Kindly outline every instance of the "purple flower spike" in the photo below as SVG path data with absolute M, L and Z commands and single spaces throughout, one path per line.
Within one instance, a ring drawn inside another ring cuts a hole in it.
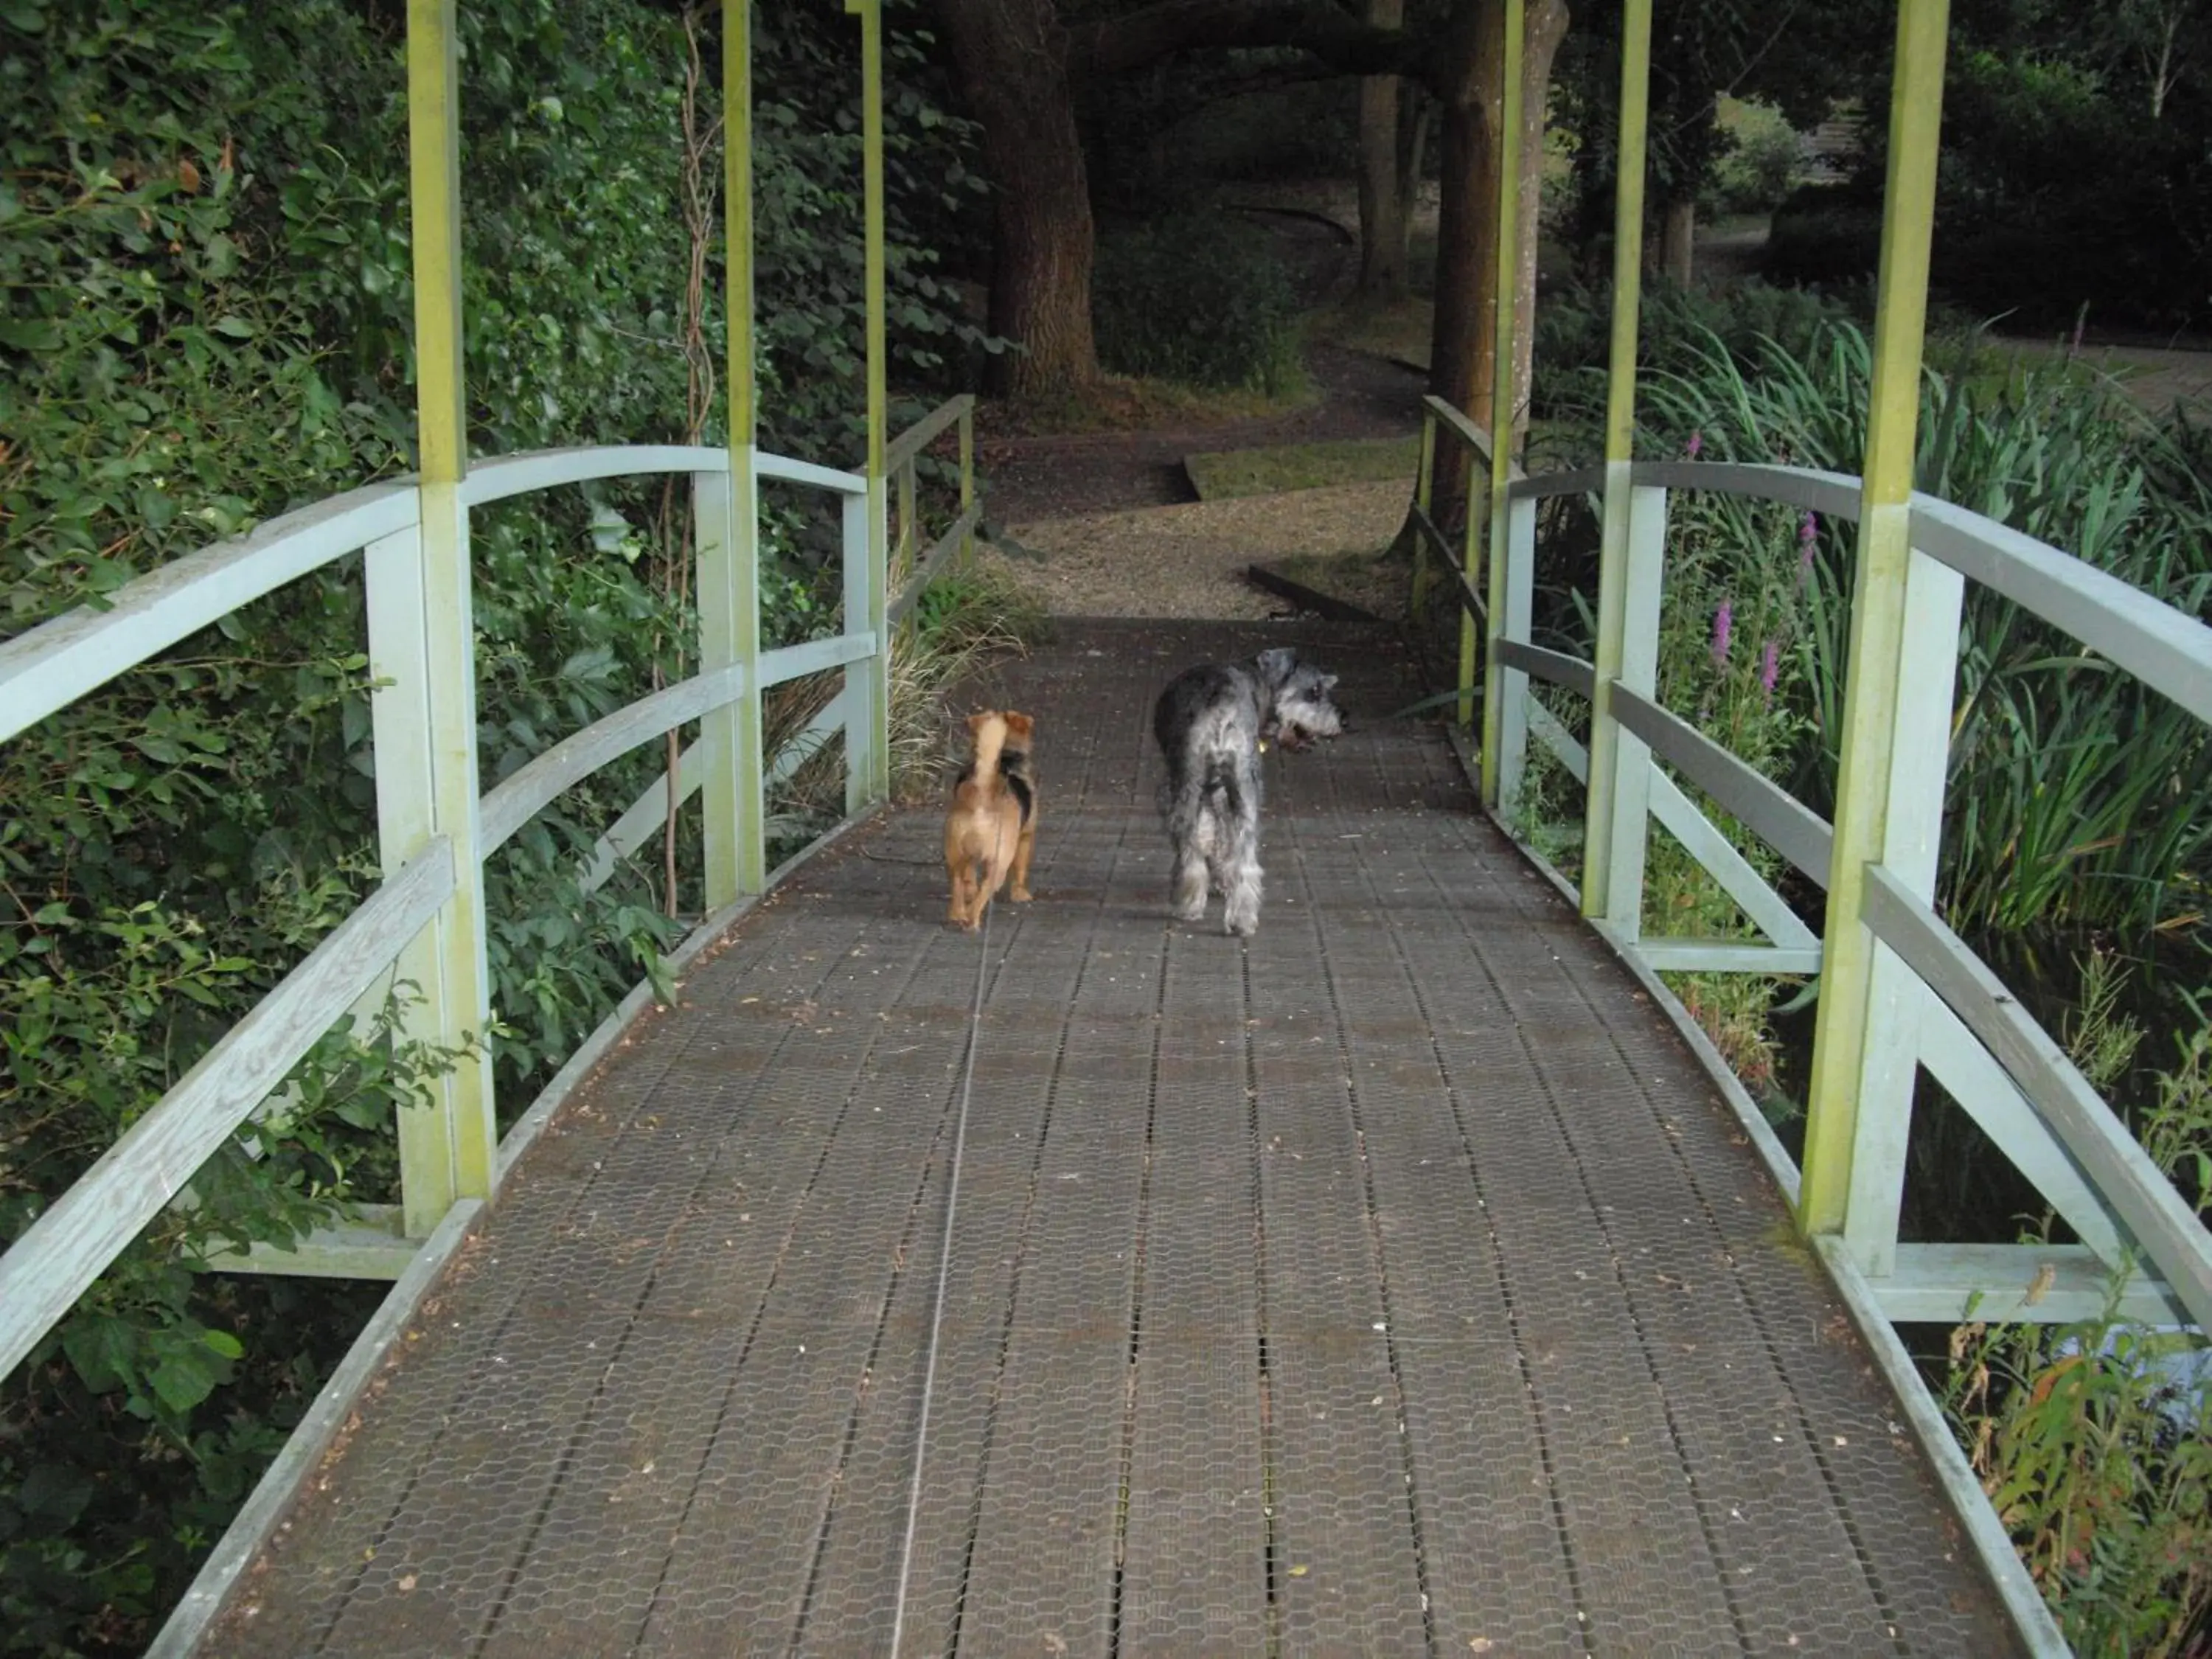
M 1693 430 L 1688 438 L 1686 448 L 1687 457 L 1692 459 L 1696 459 L 1699 455 L 1703 447 L 1701 432 Z
M 1799 528 L 1800 553 L 1798 562 L 1798 574 L 1801 585 L 1810 580 L 1819 534 L 1818 524 L 1814 514 L 1808 510 L 1803 515 Z
M 1763 696 L 1770 702 L 1778 680 L 1778 642 L 1771 639 L 1763 646 L 1759 678 Z
M 1711 642 L 1711 653 L 1717 664 L 1724 664 L 1729 656 L 1732 623 L 1732 602 L 1724 599 L 1715 613 Z

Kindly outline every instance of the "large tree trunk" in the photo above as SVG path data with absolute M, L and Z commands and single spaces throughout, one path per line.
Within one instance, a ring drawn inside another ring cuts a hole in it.
M 1571 21 L 1565 0 L 1535 0 L 1527 13 L 1524 40 L 1516 280 L 1514 302 L 1519 325 L 1515 344 L 1511 439 L 1516 455 L 1524 448 L 1529 416 L 1547 100 L 1553 64 Z
M 1504 9 L 1502 0 L 1457 0 L 1445 50 L 1455 71 L 1435 86 L 1441 108 L 1440 191 L 1429 389 L 1487 429 L 1492 429 L 1495 368 L 1494 304 L 1497 292 L 1496 221 L 1503 116 Z M 1468 461 L 1459 445 L 1440 445 L 1431 498 L 1435 520 L 1446 527 L 1464 521 Z
M 1022 348 L 995 361 L 991 390 L 1001 392 L 1079 390 L 1099 378 L 1089 298 L 1095 238 L 1087 182 L 1067 74 L 1065 38 L 1050 0 L 940 0 L 940 9 L 967 106 L 981 125 L 984 158 L 997 193 L 989 322 L 992 331 Z
M 1399 178 L 1401 81 L 1397 76 L 1367 76 L 1359 82 L 1358 129 L 1359 171 L 1358 200 L 1362 250 L 1358 298 L 1372 303 L 1388 303 L 1404 296 L 1407 285 L 1407 228 L 1405 194 Z M 1376 27 L 1395 28 L 1402 25 L 1404 0 L 1368 0 L 1368 21 Z

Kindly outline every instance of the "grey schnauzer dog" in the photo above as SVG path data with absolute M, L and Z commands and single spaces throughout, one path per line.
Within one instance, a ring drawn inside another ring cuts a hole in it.
M 1342 714 L 1329 695 L 1338 677 L 1298 659 L 1290 648 L 1274 648 L 1246 663 L 1203 665 L 1183 671 L 1159 696 L 1153 712 L 1153 729 L 1167 764 L 1159 800 L 1174 848 L 1172 914 L 1180 921 L 1197 921 L 1206 913 L 1211 885 L 1225 896 L 1224 927 L 1229 933 L 1248 937 L 1256 930 L 1261 892 L 1258 845 L 1261 787 L 1258 757 L 1269 740 L 1293 750 L 1342 732 Z

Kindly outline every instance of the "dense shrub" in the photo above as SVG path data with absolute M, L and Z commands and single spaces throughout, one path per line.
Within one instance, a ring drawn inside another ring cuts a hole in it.
M 1743 103 L 1724 109 L 1723 125 L 1729 144 L 1714 167 L 1699 203 L 1705 213 L 1717 216 L 1761 213 L 1773 209 L 1789 192 L 1805 164 L 1805 142 L 1779 111 L 1764 104 Z
M 1109 369 L 1207 386 L 1243 386 L 1278 396 L 1299 383 L 1298 305 L 1289 274 L 1239 222 L 1217 215 L 1187 215 L 1107 230 L 1100 238 L 1093 283 L 1094 320 L 1101 360 Z
M 27 0 L 0 8 L 0 629 L 8 636 L 262 519 L 412 465 L 411 318 L 399 9 L 314 0 L 256 12 L 160 0 Z M 362 586 L 357 558 L 293 583 L 0 748 L 0 1241 L 12 1240 L 376 880 Z M 343 1287 L 194 1272 L 225 1244 L 295 1237 L 348 1200 L 391 1196 L 393 1116 L 440 1056 L 413 1049 L 380 1021 L 324 1040 L 281 1114 L 214 1157 L 194 1180 L 195 1208 L 167 1212 L 0 1389 L 0 1652 L 135 1653 L 374 1299 Z M 721 358 L 719 148 L 696 149 L 706 244 L 686 224 L 684 20 L 640 0 L 490 0 L 463 8 L 465 263 L 471 440 L 474 452 L 720 435 L 714 401 L 691 368 Z M 480 715 L 485 782 L 684 665 L 690 617 L 680 496 L 610 483 L 501 505 L 473 519 Z M 859 453 L 860 287 L 857 52 L 842 15 L 780 13 L 757 24 L 763 441 L 811 459 L 845 464 Z M 633 867 L 586 896 L 576 858 L 660 763 L 642 752 L 561 799 L 487 866 L 501 1103 L 511 1115 L 672 937 L 663 908 L 696 901 Z M 938 111 L 909 8 L 891 9 L 892 341 L 902 379 L 926 381 L 957 337 L 921 240 L 975 201 L 967 129 Z M 769 630 L 786 639 L 828 626 L 810 522 L 780 510 L 769 522 Z M 694 130 L 713 131 L 719 42 L 707 36 Z
M 1852 185 L 1806 185 L 1783 198 L 1772 213 L 1763 264 L 1765 274 L 1774 283 L 1809 284 L 1871 279 L 1878 262 L 1881 220 L 1881 198 Z
M 1863 313 L 1864 295 L 1850 290 L 1832 294 L 1749 280 L 1722 291 L 1654 282 L 1648 285 L 1639 314 L 1639 366 L 1678 371 L 1697 363 L 1716 342 L 1732 356 L 1749 356 L 1771 340 L 1790 356 L 1802 355 L 1830 325 Z M 1611 290 L 1569 283 L 1542 293 L 1535 322 L 1534 404 L 1539 415 L 1559 420 L 1595 419 L 1603 404 L 1610 342 Z
M 2212 315 L 2212 201 L 2202 182 L 2212 143 L 2212 99 L 2185 80 L 2154 119 L 2136 100 L 2141 94 L 2094 65 L 2034 51 L 1954 51 L 1948 70 L 1932 264 L 1932 281 L 1939 296 L 1980 318 L 2004 318 L 2009 328 L 2065 329 L 2086 315 L 2089 322 L 2170 330 L 2202 327 Z M 1775 212 L 1764 269 L 1775 281 L 1824 283 L 1870 276 L 1878 258 L 1885 134 L 1870 123 L 1859 176 L 1844 185 L 1803 187 L 1785 199 Z

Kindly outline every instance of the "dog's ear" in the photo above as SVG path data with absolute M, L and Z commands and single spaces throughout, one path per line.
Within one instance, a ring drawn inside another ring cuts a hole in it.
M 1272 683 L 1279 684 L 1287 681 L 1298 665 L 1295 651 L 1289 647 L 1274 647 L 1261 653 L 1256 659 L 1262 674 Z
M 1324 693 L 1329 691 L 1338 684 L 1339 676 L 1334 672 L 1324 674 L 1320 680 L 1319 688 Z

